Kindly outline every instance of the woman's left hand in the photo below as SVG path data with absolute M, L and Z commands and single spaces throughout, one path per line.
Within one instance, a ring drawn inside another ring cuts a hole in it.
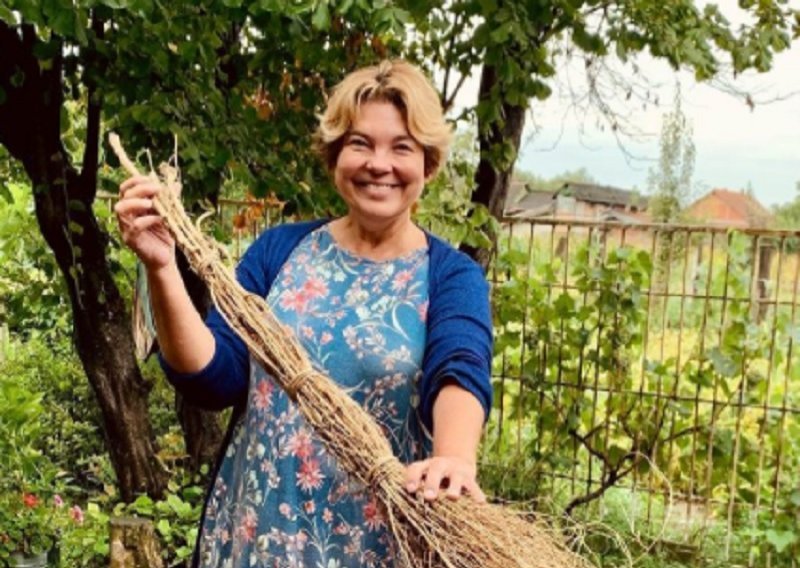
M 486 497 L 476 481 L 477 466 L 474 461 L 462 457 L 438 456 L 410 464 L 406 468 L 405 485 L 407 490 L 413 494 L 422 489 L 424 498 L 429 501 L 437 500 L 442 490 L 447 498 L 455 500 L 465 493 L 471 496 L 474 501 L 481 503 L 486 502 Z

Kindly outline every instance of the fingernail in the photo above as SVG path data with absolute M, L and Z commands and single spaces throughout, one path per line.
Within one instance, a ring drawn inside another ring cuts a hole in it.
M 425 489 L 424 496 L 427 498 L 433 498 L 436 496 L 436 492 L 435 491 L 431 489 L 427 489 L 426 491 Z
M 406 485 L 407 491 L 412 492 L 416 491 L 417 487 L 417 484 L 412 482 L 413 483 L 409 483 Z

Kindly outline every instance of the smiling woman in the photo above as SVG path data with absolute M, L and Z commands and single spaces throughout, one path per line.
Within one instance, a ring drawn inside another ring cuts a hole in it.
M 446 157 L 451 130 L 443 118 L 438 96 L 420 70 L 402 61 L 386 62 L 349 74 L 333 92 L 317 133 L 317 146 L 349 211 L 342 218 L 286 225 L 266 231 L 248 250 L 236 272 L 242 287 L 265 298 L 276 317 L 298 337 L 316 367 L 327 374 L 372 415 L 391 442 L 393 452 L 406 466 L 405 484 L 409 492 L 422 491 L 425 499 L 485 499 L 476 481 L 476 449 L 491 402 L 490 369 L 492 336 L 487 284 L 482 271 L 472 260 L 412 223 L 411 208 Z M 174 242 L 151 205 L 158 188 L 149 178 L 137 177 L 124 182 L 116 209 L 125 241 L 146 265 L 163 365 L 170 380 L 191 402 L 214 409 L 233 405 L 236 413 L 230 441 L 219 462 L 205 508 L 193 565 L 202 567 L 267 565 L 296 566 L 396 566 L 396 550 L 381 510 L 367 493 L 339 467 L 290 399 L 265 370 L 251 360 L 245 346 L 216 311 L 203 321 L 193 308 L 175 265 Z

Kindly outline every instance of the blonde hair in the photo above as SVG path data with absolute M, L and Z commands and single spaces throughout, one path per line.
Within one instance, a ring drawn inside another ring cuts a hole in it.
M 452 127 L 445 121 L 439 96 L 420 68 L 401 60 L 384 60 L 379 64 L 354 71 L 347 75 L 333 90 L 314 137 L 314 145 L 329 170 L 334 170 L 342 146 L 344 137 L 351 129 L 360 106 L 367 102 L 388 102 L 396 106 L 403 116 L 410 135 L 423 146 L 426 176 L 433 177 L 444 164 L 452 136 Z

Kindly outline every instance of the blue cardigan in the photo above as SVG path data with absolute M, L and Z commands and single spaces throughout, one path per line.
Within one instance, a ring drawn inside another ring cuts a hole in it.
M 475 395 L 483 407 L 487 418 L 491 407 L 492 391 L 490 379 L 492 351 L 492 326 L 487 281 L 479 265 L 444 241 L 428 233 L 429 257 L 429 300 L 426 342 L 421 381 L 419 386 L 421 419 L 427 428 L 432 429 L 432 409 L 436 396 L 446 380 L 452 380 Z M 246 401 L 249 372 L 249 355 L 245 345 L 230 328 L 215 308 L 207 316 L 206 322 L 217 342 L 213 359 L 199 372 L 190 374 L 174 372 L 162 357 L 161 363 L 169 380 L 187 401 L 200 407 L 214 410 L 233 405 L 241 408 Z M 278 226 L 266 231 L 248 248 L 236 270 L 238 280 L 245 289 L 262 297 L 266 297 L 273 282 L 292 251 L 307 234 L 329 221 L 318 220 Z

